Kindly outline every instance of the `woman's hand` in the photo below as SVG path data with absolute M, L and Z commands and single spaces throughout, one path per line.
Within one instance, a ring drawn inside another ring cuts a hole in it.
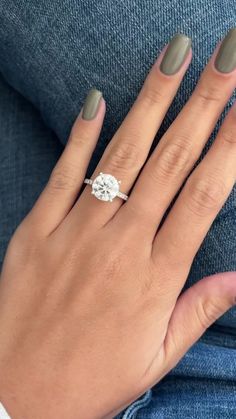
M 204 146 L 235 86 L 236 71 L 223 72 L 215 53 L 204 71 L 196 88 L 187 104 L 166 133 L 145 165 L 152 142 L 191 60 L 189 40 L 178 36 L 162 53 L 151 70 L 135 103 L 107 148 L 92 178 L 96 177 L 100 172 L 109 173 L 121 180 L 121 191 L 127 193 L 134 187 L 126 204 L 118 197 L 111 202 L 99 201 L 91 192 L 91 186 L 87 185 L 78 199 L 89 161 L 99 135 L 105 112 L 105 102 L 98 91 L 92 91 L 72 130 L 68 143 L 45 188 L 32 210 L 17 229 L 9 245 L 1 275 L 0 298 L 0 398 L 13 419 L 89 419 L 112 417 L 156 383 L 173 368 L 189 348 L 213 322 L 236 302 L 236 279 L 234 273 L 206 278 L 179 296 L 188 275 L 193 259 L 214 219 L 229 195 L 236 178 L 236 108 L 232 108 L 225 120 L 211 149 L 191 175 L 162 226 L 158 228 L 166 210 L 200 155 Z M 169 72 L 172 52 L 178 54 L 179 68 Z M 220 50 L 222 61 L 222 48 L 234 42 L 236 31 L 232 31 Z

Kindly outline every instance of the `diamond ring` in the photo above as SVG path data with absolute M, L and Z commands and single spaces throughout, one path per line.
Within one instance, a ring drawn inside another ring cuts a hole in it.
M 118 181 L 114 176 L 100 172 L 100 173 L 94 180 L 85 178 L 84 183 L 92 186 L 92 191 L 91 193 L 98 199 L 104 201 L 108 201 L 112 202 L 115 197 L 119 197 L 127 202 L 128 196 L 123 193 L 119 191 L 119 188 L 121 181 Z

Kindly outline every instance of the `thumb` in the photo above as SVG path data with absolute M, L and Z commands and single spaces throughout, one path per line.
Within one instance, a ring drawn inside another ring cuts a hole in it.
M 182 358 L 187 351 L 201 336 L 206 330 L 212 324 L 228 310 L 236 304 L 236 272 L 226 272 L 212 275 L 201 280 L 183 293 L 178 299 L 170 320 L 166 337 L 164 343 L 166 361 L 168 366 L 175 366 L 178 361 Z

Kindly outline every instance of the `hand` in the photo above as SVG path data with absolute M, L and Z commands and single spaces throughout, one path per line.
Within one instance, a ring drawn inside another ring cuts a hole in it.
M 166 75 L 160 69 L 163 51 L 149 74 L 135 103 L 107 148 L 92 177 L 94 179 L 100 172 L 109 173 L 122 180 L 120 190 L 126 194 L 133 188 L 127 203 L 116 197 L 113 202 L 102 202 L 91 194 L 91 186 L 87 185 L 78 199 L 89 161 L 99 135 L 105 112 L 105 102 L 98 92 L 90 93 L 98 105 L 96 116 L 88 120 L 88 102 L 74 124 L 67 146 L 52 173 L 48 183 L 31 211 L 15 232 L 8 247 L 1 276 L 0 295 L 0 398 L 13 419 L 80 419 L 111 418 L 156 383 L 173 368 L 185 353 L 212 323 L 235 303 L 236 291 L 236 278 L 234 273 L 205 278 L 179 296 L 188 275 L 193 259 L 214 219 L 229 195 L 236 179 L 236 111 L 234 106 L 226 118 L 211 149 L 191 175 L 162 226 L 158 228 L 165 212 L 199 157 L 204 146 L 235 86 L 236 72 L 220 73 L 214 66 L 215 54 L 209 62 L 189 100 L 145 164 L 152 142 L 191 60 L 190 51 L 181 67 L 174 75 Z

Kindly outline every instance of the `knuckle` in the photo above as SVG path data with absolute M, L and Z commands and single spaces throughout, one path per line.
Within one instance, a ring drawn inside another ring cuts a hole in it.
M 221 207 L 225 193 L 225 185 L 219 179 L 217 180 L 210 176 L 203 179 L 189 179 L 186 184 L 187 188 L 187 203 L 190 210 L 196 215 L 201 216 L 205 216 L 209 212 L 215 211 Z
M 132 141 L 128 139 L 126 140 L 122 139 L 122 141 L 115 145 L 111 150 L 109 157 L 108 156 L 109 165 L 113 170 L 118 171 L 136 171 L 136 169 L 140 168 L 140 163 L 142 160 L 142 152 L 138 145 L 137 146 L 138 141 L 134 141 L 134 137 L 133 136 Z
M 166 144 L 163 148 L 160 155 L 157 157 L 156 168 L 158 172 L 158 176 L 160 176 L 165 179 L 171 177 L 175 177 L 181 174 L 186 172 L 188 168 L 193 161 L 192 149 L 189 138 L 185 137 L 178 137 L 172 142 L 168 140 Z
M 41 240 L 40 234 L 38 234 L 37 230 L 33 224 L 27 226 L 23 221 L 18 227 L 15 231 L 9 243 L 8 251 L 12 256 L 15 261 L 20 261 L 26 263 L 26 261 L 30 260 L 32 256 L 36 256 L 39 252 L 39 246 L 40 242 L 39 239 Z
M 60 169 L 56 168 L 55 170 L 54 168 L 49 179 L 48 184 L 49 191 L 60 190 L 67 190 L 72 188 L 77 184 L 77 180 L 76 179 L 72 174 L 69 168 Z
M 196 310 L 196 312 L 197 318 L 199 322 L 204 330 L 206 329 L 215 322 L 220 315 L 222 311 L 221 303 L 219 301 L 215 301 L 208 299 L 204 300 L 206 301 L 202 301 L 197 305 Z
M 220 88 L 215 85 L 202 85 L 200 84 L 196 90 L 196 92 L 198 99 L 202 102 L 203 106 L 207 106 L 205 105 L 210 104 L 213 102 L 220 102 L 222 98 L 222 92 Z
M 77 134 L 72 132 L 70 137 L 69 140 L 69 144 L 72 145 L 73 145 L 79 148 L 86 146 L 89 144 L 90 144 L 91 137 L 92 136 L 88 134 L 90 133 L 83 132 L 85 133 L 80 133 L 80 135 Z
M 152 106 L 153 105 L 158 105 L 163 102 L 163 101 L 165 98 L 165 94 L 161 88 L 159 87 L 161 86 L 150 86 L 149 84 L 145 84 L 143 88 L 143 93 L 142 98 L 144 105 Z
M 30 240 L 32 233 L 29 229 L 27 230 L 25 227 L 25 219 L 16 229 L 14 233 L 9 242 L 9 247 L 14 247 L 15 249 L 20 248 L 18 249 L 22 248 L 22 250 L 25 246 L 26 241 L 25 239 L 27 236 L 27 242 L 30 241 Z
M 221 143 L 223 141 L 225 143 L 231 145 L 236 145 L 236 135 L 233 129 L 223 129 L 220 135 L 221 139 Z

